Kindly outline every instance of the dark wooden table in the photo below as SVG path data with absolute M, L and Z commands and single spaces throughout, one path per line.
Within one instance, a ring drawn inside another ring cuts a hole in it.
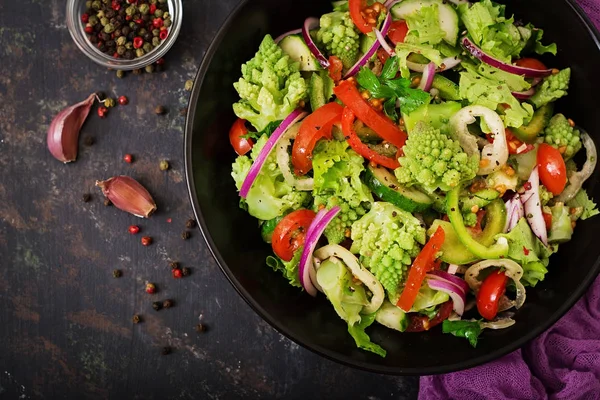
M 184 90 L 184 81 L 193 78 L 212 37 L 238 0 L 185 0 L 184 26 L 176 45 L 168 54 L 166 72 L 117 78 L 115 72 L 98 67 L 82 55 L 71 40 L 65 24 L 65 0 L 0 1 L 0 265 L 0 399 L 81 399 L 306 398 L 416 399 L 418 379 L 381 376 L 354 370 L 321 358 L 286 339 L 260 319 L 234 291 L 213 260 L 197 228 L 186 242 L 181 237 L 191 213 L 183 169 L 183 141 L 184 119 L 179 110 L 187 105 L 189 93 Z M 95 106 L 82 130 L 79 159 L 65 166 L 52 158 L 46 147 L 46 131 L 53 116 L 64 107 L 79 101 L 98 90 L 112 97 L 127 95 L 131 104 L 111 109 L 107 118 L 99 119 Z M 141 220 L 103 204 L 102 194 L 94 186 L 95 180 L 126 173 L 140 180 L 153 194 L 160 210 L 149 220 Z M 189 277 L 174 280 L 168 262 L 177 261 L 193 270 Z M 126 229 L 135 222 L 155 242 L 147 248 L 140 244 L 141 234 L 131 236 Z M 176 305 L 169 310 L 153 311 L 151 302 L 171 298 Z M 148 280 L 157 284 L 158 294 L 150 295 L 143 291 Z M 172 168 L 165 173 L 158 168 L 161 159 L 169 160 Z M 158 104 L 170 111 L 162 117 L 152 112 Z M 126 152 L 135 156 L 132 165 L 121 161 Z M 200 335 L 194 330 L 199 321 L 209 329 Z M 88 136 L 96 139 L 92 147 L 82 144 Z M 122 278 L 113 279 L 113 269 L 123 270 Z M 139 325 L 132 322 L 134 313 L 143 317 Z M 170 355 L 161 355 L 164 346 L 173 347 Z M 81 200 L 85 193 L 93 194 L 89 203 Z

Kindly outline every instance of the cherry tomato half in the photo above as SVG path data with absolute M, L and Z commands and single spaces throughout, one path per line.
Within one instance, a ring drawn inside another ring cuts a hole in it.
M 252 149 L 253 145 L 253 141 L 250 139 L 243 138 L 244 135 L 248 134 L 248 130 L 245 125 L 246 120 L 239 119 L 234 122 L 229 132 L 229 137 L 231 145 L 238 155 L 244 155 Z
M 403 19 L 399 21 L 394 21 L 391 25 L 387 35 L 388 37 L 395 45 L 399 43 L 403 43 L 405 39 L 409 29 L 407 23 Z
M 343 64 L 339 57 L 335 56 L 331 56 L 330 55 L 329 60 L 330 65 L 328 69 L 329 75 L 333 81 L 337 84 L 342 78 Z
M 559 195 L 564 189 L 567 182 L 567 176 L 566 165 L 559 151 L 547 143 L 541 143 L 538 149 L 537 158 L 537 162 L 539 169 L 540 179 L 546 188 L 555 195 Z
M 539 70 L 544 70 L 548 68 L 540 61 L 534 58 L 530 58 L 526 57 L 524 58 L 519 59 L 514 63 L 518 66 L 525 68 L 527 68 Z
M 478 313 L 487 320 L 491 320 L 496 317 L 498 310 L 500 298 L 504 295 L 508 279 L 504 272 L 500 271 L 494 271 L 484 280 L 476 297 Z
M 295 251 L 304 245 L 306 233 L 309 227 L 316 215 L 312 210 L 302 209 L 293 212 L 285 216 L 274 229 L 272 237 L 272 247 L 275 254 L 285 261 L 289 261 L 293 258 Z
M 367 4 L 366 0 L 349 0 L 349 3 L 348 3 L 350 15 L 352 20 L 356 26 L 362 33 L 367 34 L 371 32 L 374 28 L 374 24 L 370 24 L 363 16 L 367 8 Z

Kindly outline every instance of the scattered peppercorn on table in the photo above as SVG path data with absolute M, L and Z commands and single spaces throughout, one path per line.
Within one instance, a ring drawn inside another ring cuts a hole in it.
M 177 43 L 158 65 L 131 73 L 109 71 L 93 63 L 76 48 L 65 27 L 65 2 L 22 1 L 0 3 L 3 71 L 0 75 L 0 256 L 0 398 L 51 399 L 70 398 L 90 399 L 281 398 L 322 397 L 414 399 L 417 393 L 418 379 L 379 376 L 342 367 L 299 347 L 275 331 L 244 303 L 217 267 L 192 216 L 185 181 L 182 148 L 187 103 L 195 72 L 212 37 L 239 0 L 186 0 L 182 30 Z M 102 50 L 127 59 L 158 45 L 170 25 L 161 0 L 135 1 L 93 0 L 84 25 L 98 41 L 98 32 L 108 35 Z M 103 103 L 95 99 L 79 137 L 75 163 L 63 164 L 49 154 L 45 138 L 51 121 L 60 111 L 97 92 Z M 95 184 L 120 175 L 131 176 L 148 190 L 157 208 L 148 219 L 141 219 L 116 208 L 121 204 L 108 200 Z M 138 13 L 143 17 L 132 27 L 126 17 Z

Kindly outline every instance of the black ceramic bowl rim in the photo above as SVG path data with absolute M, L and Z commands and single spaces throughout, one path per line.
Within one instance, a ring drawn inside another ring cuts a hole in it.
M 592 268 L 582 283 L 552 315 L 545 323 L 540 325 L 518 340 L 487 354 L 460 363 L 422 368 L 402 368 L 402 372 L 397 368 L 384 367 L 374 368 L 347 357 L 338 355 L 323 347 L 309 345 L 296 338 L 294 334 L 269 315 L 249 294 L 231 272 L 213 241 L 200 208 L 193 177 L 192 158 L 192 148 L 193 122 L 196 116 L 196 107 L 205 76 L 213 57 L 230 25 L 235 16 L 250 0 L 243 0 L 231 13 L 214 38 L 205 54 L 196 76 L 194 86 L 190 97 L 188 114 L 186 121 L 184 147 L 186 179 L 191 203 L 202 234 L 213 256 L 221 270 L 239 294 L 253 310 L 279 332 L 294 342 L 330 360 L 352 367 L 371 372 L 395 375 L 427 375 L 447 373 L 470 368 L 492 361 L 516 350 L 545 331 L 559 320 L 584 294 L 597 276 L 599 267 L 598 263 Z M 563 0 L 569 5 L 586 28 L 600 50 L 600 35 L 581 7 L 572 0 Z

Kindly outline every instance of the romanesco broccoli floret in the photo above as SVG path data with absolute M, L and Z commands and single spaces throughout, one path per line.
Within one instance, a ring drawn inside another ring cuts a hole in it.
M 540 202 L 542 206 L 546 206 L 553 198 L 554 197 L 553 193 L 548 190 L 544 185 L 540 185 L 539 188 L 539 192 Z
M 357 60 L 359 55 L 360 35 L 348 12 L 335 11 L 322 16 L 320 20 L 320 28 L 316 34 L 317 41 L 326 51 L 329 56 L 337 56 L 342 61 L 344 68 L 349 69 Z
M 346 141 L 320 141 L 313 152 L 314 187 L 313 192 L 315 200 L 314 205 L 315 211 L 325 206 L 328 210 L 337 205 L 341 207 L 341 211 L 335 219 L 329 224 L 324 233 L 331 244 L 338 244 L 350 235 L 350 228 L 352 224 L 369 210 L 373 199 L 371 192 L 365 184 L 361 181 L 360 176 L 364 168 L 364 159 L 353 150 L 349 148 Z
M 329 223 L 324 232 L 324 234 L 330 244 L 338 244 L 350 237 L 352 224 L 368 212 L 370 205 L 368 202 L 360 202 L 352 204 L 338 197 L 331 197 L 331 195 L 323 194 L 325 195 L 315 195 L 314 202 L 315 211 L 321 208 L 331 209 L 335 206 L 340 206 L 341 210 L 337 217 Z
M 565 159 L 571 159 L 582 147 L 582 143 L 580 137 L 580 131 L 571 126 L 567 118 L 562 114 L 556 114 L 550 121 L 544 132 L 544 141 L 559 150 Z
M 404 147 L 404 156 L 399 159 L 401 167 L 395 170 L 396 176 L 400 183 L 411 185 L 416 184 L 431 192 L 438 188 L 447 191 L 463 182 L 474 178 L 479 167 L 476 159 L 468 157 L 458 142 L 448 137 L 433 127 L 420 121 L 411 132 Z
M 353 243 L 351 249 L 354 254 L 359 254 L 362 264 L 372 272 L 389 294 L 395 295 L 401 285 L 407 277 L 407 269 L 411 265 L 412 259 L 417 256 L 420 251 L 419 244 L 423 245 L 426 240 L 426 230 L 412 214 L 398 208 L 390 203 L 382 202 L 375 202 L 368 213 L 352 225 L 352 237 Z
M 299 64 L 291 60 L 273 40 L 270 35 L 266 35 L 255 57 L 242 66 L 242 78 L 233 85 L 242 99 L 233 105 L 234 112 L 240 118 L 247 120 L 255 127 L 257 131 L 261 131 L 271 122 L 285 119 L 297 106 L 299 102 L 307 98 L 307 85 L 299 70 Z
M 267 220 L 275 218 L 282 215 L 289 210 L 295 210 L 311 204 L 312 197 L 310 192 L 296 190 L 291 186 L 287 184 L 277 164 L 275 153 L 272 153 L 267 159 L 248 193 L 244 203 L 250 215 L 262 220 Z M 250 156 L 238 156 L 232 166 L 232 176 L 238 189 L 240 189 L 249 171 L 252 164 L 252 160 L 255 160 L 268 139 L 268 135 L 262 135 L 256 143 L 251 151 Z
M 477 214 L 472 212 L 468 212 L 463 214 L 464 225 L 470 227 L 474 227 L 476 224 L 477 226 Z
M 558 74 L 554 74 L 544 79 L 540 86 L 530 100 L 537 108 L 539 108 L 562 97 L 567 95 L 567 91 L 569 87 L 570 76 L 571 72 L 570 68 L 562 69 Z

